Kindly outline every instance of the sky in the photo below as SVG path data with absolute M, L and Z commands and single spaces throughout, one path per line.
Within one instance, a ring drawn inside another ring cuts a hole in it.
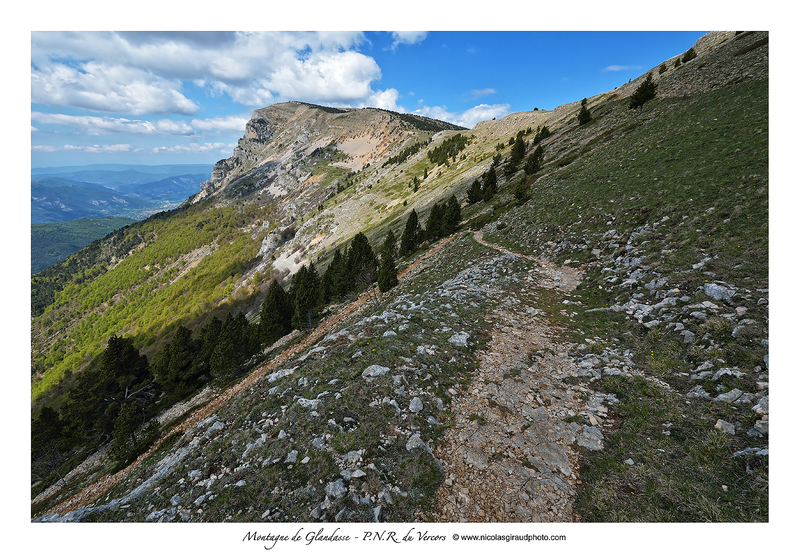
M 705 30 L 691 31 L 334 31 L 311 32 L 297 31 L 32 31 L 30 35 L 31 168 L 111 163 L 151 164 L 212 163 L 230 156 L 254 109 L 294 100 L 339 107 L 373 107 L 428 116 L 471 128 L 478 122 L 536 108 L 547 109 L 609 91 L 690 48 Z

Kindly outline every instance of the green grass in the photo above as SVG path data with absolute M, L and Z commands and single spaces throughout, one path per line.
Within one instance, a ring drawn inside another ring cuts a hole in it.
M 722 402 L 687 400 L 684 394 L 698 383 L 710 391 L 737 387 L 746 392 L 757 393 L 755 377 L 689 381 L 689 372 L 705 360 L 725 359 L 725 364 L 748 370 L 763 364 L 765 329 L 756 326 L 732 338 L 732 323 L 716 316 L 699 325 L 698 336 L 707 336 L 708 347 L 691 346 L 659 325 L 649 330 L 616 311 L 582 313 L 583 310 L 625 303 L 637 289 L 623 293 L 605 283 L 602 267 L 589 252 L 602 243 L 597 239 L 609 229 L 618 229 L 623 247 L 631 232 L 646 224 L 659 223 L 656 231 L 641 235 L 632 243 L 648 264 L 698 303 L 708 298 L 695 290 L 709 280 L 720 279 L 745 292 L 736 303 L 747 308 L 747 316 L 763 322 L 769 315 L 758 305 L 756 289 L 768 287 L 768 134 L 767 81 L 752 81 L 697 95 L 688 100 L 668 99 L 652 106 L 644 117 L 628 113 L 620 102 L 608 107 L 614 126 L 572 131 L 598 133 L 591 141 L 592 153 L 567 152 L 548 158 L 544 176 L 528 187 L 532 199 L 497 216 L 506 226 L 485 237 L 515 250 L 553 257 L 557 261 L 578 260 L 586 271 L 572 298 L 582 303 L 579 317 L 565 317 L 555 298 L 549 305 L 545 294 L 540 300 L 551 321 L 561 326 L 571 341 L 582 344 L 585 337 L 602 338 L 591 349 L 598 354 L 606 346 L 631 350 L 636 369 L 671 386 L 669 391 L 642 377 L 605 377 L 589 385 L 596 390 L 615 394 L 621 401 L 611 409 L 618 426 L 606 434 L 605 450 L 583 453 L 582 488 L 578 508 L 584 521 L 768 521 L 768 468 L 765 459 L 732 459 L 733 451 L 764 444 L 741 431 L 732 437 L 713 428 L 717 419 L 740 422 L 743 430 L 751 428 L 757 418 Z M 692 270 L 691 265 L 706 257 L 711 258 L 702 270 Z M 546 241 L 563 246 L 556 254 Z M 623 248 L 605 256 L 624 256 Z M 622 463 L 631 457 L 633 466 Z

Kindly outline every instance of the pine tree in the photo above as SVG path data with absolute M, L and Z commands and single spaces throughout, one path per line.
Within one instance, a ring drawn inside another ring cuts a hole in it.
M 99 364 L 84 371 L 71 391 L 62 409 L 66 435 L 75 443 L 88 443 L 93 440 L 111 436 L 114 426 L 114 421 L 124 405 L 130 403 L 135 403 L 144 407 L 152 406 L 158 396 L 159 390 L 150 371 L 147 358 L 139 353 L 132 338 L 115 336 L 110 338 L 106 347 L 99 357 Z
M 198 388 L 204 379 L 204 365 L 200 356 L 200 344 L 192 338 L 191 330 L 181 325 L 176 331 L 170 343 L 164 346 L 152 366 L 152 371 L 156 375 L 158 383 L 170 399 L 177 400 L 184 397 Z
M 525 165 L 524 170 L 527 175 L 531 175 L 535 173 L 540 170 L 543 163 L 544 157 L 544 150 L 541 144 L 527 157 Z
M 381 255 L 388 252 L 393 256 L 391 257 L 396 257 L 397 253 L 397 243 L 395 235 L 393 231 L 389 230 L 387 234 L 383 244 L 381 248 Z
M 398 255 L 404 257 L 409 255 L 416 251 L 417 247 L 419 244 L 420 227 L 416 211 L 412 209 L 407 220 L 405 228 L 401 238 Z
M 198 341 L 200 344 L 200 357 L 206 366 L 210 368 L 210 361 L 220 335 L 222 330 L 222 322 L 217 316 L 213 316 L 211 320 L 206 323 L 200 330 Z
M 292 328 L 291 321 L 294 310 L 289 297 L 279 282 L 275 280 L 270 285 L 260 313 L 259 334 L 263 343 L 269 345 L 290 332 Z
M 443 206 L 437 203 L 431 208 L 425 229 L 425 235 L 429 240 L 434 241 L 442 237 L 443 235 L 443 229 L 442 225 L 443 221 Z
M 388 249 L 383 252 L 381 259 L 381 263 L 377 281 L 379 289 L 383 294 L 398 284 L 397 271 L 393 253 Z
M 648 101 L 656 97 L 656 92 L 657 84 L 653 81 L 651 73 L 648 73 L 646 79 L 639 85 L 630 98 L 629 108 L 632 109 L 643 106 Z
M 523 131 L 520 131 L 517 136 L 515 141 L 514 141 L 509 160 L 509 162 L 514 168 L 520 162 L 524 159 L 525 155 L 526 147 Z
M 587 107 L 587 100 L 588 99 L 584 98 L 581 103 L 581 108 L 579 113 L 577 117 L 578 123 L 579 125 L 583 125 L 591 121 L 592 117 Z
M 497 177 L 494 165 L 492 165 L 489 169 L 485 175 L 483 180 L 484 184 L 483 189 L 483 200 L 486 202 L 490 201 L 497 192 Z
M 451 195 L 446 204 L 444 210 L 442 227 L 445 236 L 448 236 L 456 232 L 461 222 L 461 208 L 459 203 L 455 196 Z
M 292 289 L 294 300 L 294 312 L 292 318 L 292 326 L 296 329 L 308 329 L 312 328 L 317 305 L 318 291 L 317 289 L 319 280 L 314 267 L 313 262 L 308 266 L 303 265 L 294 277 L 292 283 Z
M 347 262 L 345 258 L 337 248 L 334 254 L 333 259 L 326 270 L 325 275 L 330 276 L 331 288 L 331 298 L 342 298 L 352 290 L 352 283 L 347 274 Z
M 366 236 L 362 232 L 358 232 L 354 237 L 350 245 L 347 258 L 347 270 L 350 281 L 353 282 L 358 276 L 366 271 L 371 272 L 375 272 L 379 264 Z
M 471 205 L 476 203 L 482 199 L 483 193 L 481 187 L 480 180 L 476 178 L 472 183 L 470 187 L 467 192 L 467 202 Z

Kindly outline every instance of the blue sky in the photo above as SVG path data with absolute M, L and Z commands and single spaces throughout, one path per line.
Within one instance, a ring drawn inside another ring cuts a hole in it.
M 547 109 L 612 89 L 691 47 L 704 31 L 671 32 L 551 32 L 485 31 L 383 32 L 78 32 L 44 31 L 31 33 L 31 167 L 108 163 L 211 163 L 229 156 L 253 110 L 278 102 L 296 100 L 342 107 L 376 107 L 425 115 L 470 127 L 482 120 L 536 108 Z

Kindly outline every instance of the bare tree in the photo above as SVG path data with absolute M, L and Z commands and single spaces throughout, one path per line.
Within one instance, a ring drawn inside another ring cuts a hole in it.
M 375 308 L 380 307 L 380 299 L 379 292 L 375 284 L 377 276 L 377 268 L 370 265 L 364 267 L 360 273 L 356 277 L 356 282 L 358 290 L 367 292 L 368 298 Z
M 32 476 L 35 478 L 43 479 L 53 473 L 57 474 L 62 484 L 66 487 L 66 483 L 60 471 L 60 467 L 67 458 L 67 453 L 57 448 L 55 441 L 50 441 L 35 453 L 36 457 L 32 461 Z

